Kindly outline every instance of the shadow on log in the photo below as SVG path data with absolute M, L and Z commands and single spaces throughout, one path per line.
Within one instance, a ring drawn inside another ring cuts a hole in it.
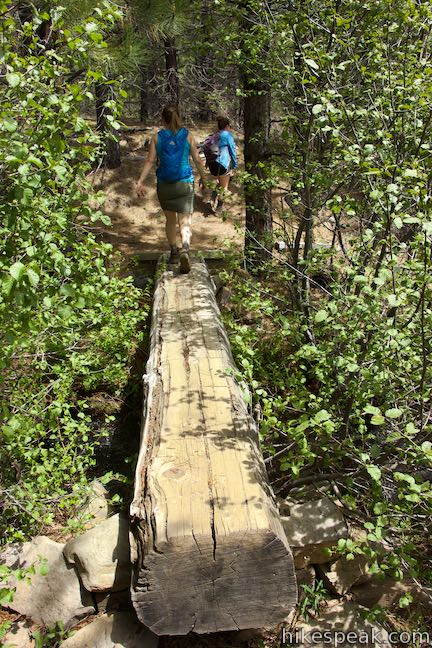
M 159 278 L 155 292 L 149 357 L 145 378 L 145 399 L 141 443 L 136 472 L 134 498 L 131 506 L 132 526 L 132 560 L 134 564 L 132 598 L 139 620 L 159 635 L 182 635 L 191 632 L 204 633 L 271 626 L 283 621 L 296 604 L 297 590 L 292 555 L 275 505 L 258 443 L 257 430 L 234 376 L 235 366 L 205 263 L 194 262 L 188 276 L 165 270 Z

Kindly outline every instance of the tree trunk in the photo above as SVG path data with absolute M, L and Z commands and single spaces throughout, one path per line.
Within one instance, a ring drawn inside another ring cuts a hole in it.
M 260 60 L 256 61 L 256 52 L 250 53 L 249 49 L 259 36 L 254 33 L 254 23 L 249 19 L 256 5 L 250 0 L 240 0 L 239 5 L 242 10 L 243 19 L 240 25 L 240 30 L 243 35 L 242 54 L 244 62 L 241 71 L 243 79 L 244 98 L 243 106 L 245 170 L 251 174 L 245 185 L 246 217 L 245 252 L 247 265 L 251 267 L 270 258 L 272 242 L 272 215 L 271 192 L 265 185 L 268 173 L 265 164 L 267 159 L 270 128 L 271 91 L 264 62 L 270 45 L 266 42 L 257 43 L 260 48 Z
M 178 106 L 180 99 L 180 87 L 178 73 L 177 50 L 174 38 L 169 38 L 164 41 L 166 67 L 167 83 L 167 98 L 168 102 Z
M 247 263 L 253 265 L 258 261 L 264 261 L 271 256 L 272 215 L 271 196 L 271 190 L 261 186 L 267 179 L 267 170 L 262 165 L 268 151 L 268 146 L 270 119 L 270 90 L 268 84 L 249 78 L 247 74 L 244 78 L 244 89 L 246 95 L 244 99 L 244 150 L 245 168 L 252 176 L 248 181 L 245 188 L 246 210 L 246 222 L 245 247 Z
M 149 109 L 148 76 L 148 72 L 146 66 L 140 66 L 140 121 L 143 122 L 148 118 L 149 114 Z
M 273 498 L 259 446 L 257 430 L 235 378 L 236 370 L 205 264 L 193 262 L 190 274 L 182 277 L 166 271 L 160 277 L 155 291 L 149 355 L 144 381 L 146 392 L 141 442 L 136 471 L 134 497 L 131 507 L 133 538 L 131 546 L 134 569 L 132 600 L 139 619 L 156 634 L 182 635 L 190 632 L 203 633 L 269 626 L 282 622 L 295 604 L 297 593 L 292 555 Z
M 105 145 L 105 154 L 103 160 L 103 164 L 108 168 L 118 168 L 121 164 L 120 147 L 117 132 L 110 127 L 107 117 L 110 113 L 105 103 L 112 98 L 112 87 L 98 82 L 95 86 L 96 108 L 96 128 L 102 135 Z
M 200 44 L 195 63 L 198 70 L 198 77 L 197 88 L 198 94 L 197 101 L 198 105 L 197 116 L 198 120 L 208 122 L 212 117 L 212 112 L 208 100 L 208 95 L 209 89 L 213 90 L 214 64 L 214 52 L 212 46 L 212 14 L 210 5 L 208 0 L 203 0 L 201 6 L 200 17 L 201 21 L 200 28 Z

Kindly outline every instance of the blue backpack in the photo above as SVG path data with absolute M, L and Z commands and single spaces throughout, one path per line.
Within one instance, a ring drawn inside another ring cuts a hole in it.
M 156 173 L 158 179 L 165 182 L 177 182 L 191 176 L 192 169 L 187 160 L 183 160 L 188 132 L 185 128 L 181 128 L 175 135 L 171 131 L 165 130 L 158 131 L 158 144 L 157 149 L 159 160 L 159 164 Z

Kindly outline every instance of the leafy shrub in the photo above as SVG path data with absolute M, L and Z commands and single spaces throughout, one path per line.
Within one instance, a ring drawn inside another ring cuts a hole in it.
M 231 276 L 233 295 L 231 306 L 224 314 L 234 355 L 242 379 L 247 382 L 252 395 L 251 412 L 259 412 L 261 436 L 264 450 L 277 468 L 271 475 L 276 491 L 283 495 L 306 483 L 327 488 L 329 495 L 341 499 L 348 517 L 365 528 L 368 543 L 343 543 L 337 548 L 348 555 L 365 552 L 371 556 L 372 570 L 399 577 L 407 570 L 417 578 L 429 580 L 429 573 L 425 568 L 429 551 L 425 524 L 432 512 L 431 465 L 432 455 L 428 422 L 422 421 L 422 399 L 429 403 L 430 388 L 422 387 L 424 374 L 430 386 L 429 365 L 425 367 L 421 351 L 422 326 L 427 326 L 425 333 L 429 338 L 429 325 L 422 322 L 420 315 L 413 319 L 414 306 L 408 301 L 398 309 L 398 319 L 388 314 L 389 290 L 395 290 L 391 279 L 377 288 L 373 274 L 363 276 L 362 289 L 358 293 L 351 272 L 341 272 L 332 286 L 332 297 L 315 297 L 309 319 L 297 311 L 287 310 L 290 276 L 277 264 L 259 279 Z M 397 273 L 397 280 L 407 284 L 407 273 Z M 277 287 L 272 279 L 275 268 L 278 276 Z
M 2 410 L 0 476 L 1 523 L 5 541 L 20 539 L 52 523 L 56 515 L 80 500 L 88 469 L 94 462 L 94 447 L 104 430 L 95 432 L 85 395 L 99 388 L 119 395 L 127 380 L 130 357 L 142 335 L 138 326 L 147 313 L 139 304 L 139 293 L 128 279 L 121 279 L 110 246 L 97 241 L 92 227 L 97 220 L 108 221 L 98 208 L 98 196 L 93 196 L 87 177 L 102 153 L 99 137 L 79 113 L 84 102 L 93 99 L 93 82 L 104 83 L 101 72 L 92 65 L 93 55 L 104 48 L 103 34 L 121 17 L 116 7 L 107 2 L 88 19 L 70 31 L 63 21 L 61 7 L 53 7 L 49 14 L 32 9 L 23 13 L 3 2 L 0 6 L 2 29 L 2 62 L 6 84 L 2 91 L 0 130 L 1 207 L 0 312 Z M 110 114 L 115 109 L 110 101 Z

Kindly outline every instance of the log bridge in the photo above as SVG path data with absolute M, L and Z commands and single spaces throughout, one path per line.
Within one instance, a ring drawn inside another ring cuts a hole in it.
M 214 286 L 204 262 L 193 262 L 191 272 L 185 276 L 169 270 L 159 272 L 154 298 L 149 357 L 144 378 L 145 395 L 140 445 L 131 510 L 132 523 L 131 543 L 133 568 L 132 601 L 140 621 L 158 635 L 183 635 L 190 632 L 203 633 L 250 628 L 272 627 L 283 621 L 296 604 L 297 590 L 292 555 L 276 508 L 258 443 L 258 432 L 235 377 L 236 369 L 216 301 Z

